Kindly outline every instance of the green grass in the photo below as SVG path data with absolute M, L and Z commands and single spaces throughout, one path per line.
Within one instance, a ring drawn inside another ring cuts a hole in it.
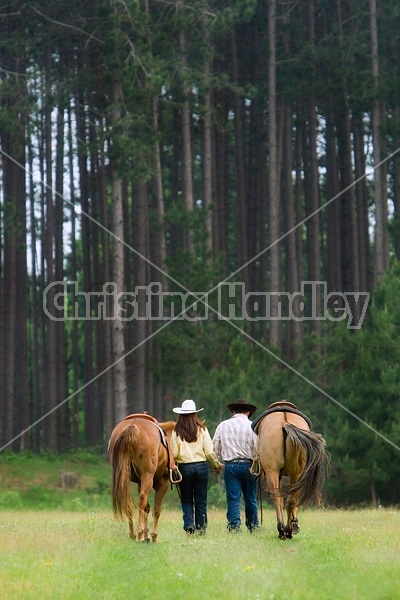
M 4 454 L 0 455 L 0 600 L 93 600 L 144 600 L 158 598 L 165 600 L 287 600 L 395 600 L 399 599 L 400 512 L 396 510 L 301 510 L 299 514 L 301 533 L 290 541 L 280 541 L 277 536 L 275 513 L 270 505 L 263 503 L 263 524 L 260 533 L 231 535 L 226 531 L 225 510 L 209 510 L 209 526 L 207 536 L 188 539 L 182 530 L 182 520 L 177 492 L 168 492 L 160 522 L 158 544 L 138 544 L 128 538 L 128 524 L 114 522 L 111 509 L 110 487 L 111 471 L 107 457 L 82 452 L 63 456 L 54 455 Z M 225 499 L 213 474 L 209 494 L 209 506 L 225 506 Z M 79 485 L 72 489 L 61 489 L 59 473 L 63 470 L 80 475 Z
M 111 470 L 107 456 L 83 452 L 63 455 L 48 454 L 39 456 L 28 453 L 17 454 L 7 453 L 0 455 L 0 509 L 36 509 L 91 510 L 103 508 L 107 509 L 110 505 L 110 492 Z M 75 488 L 67 489 L 61 489 L 60 471 L 66 471 L 80 477 L 79 482 Z
M 210 511 L 207 536 L 188 539 L 183 531 L 180 510 L 164 510 L 161 517 L 158 544 L 140 544 L 129 539 L 127 523 L 115 523 L 110 511 L 85 512 L 0 510 L 0 599 L 72 599 L 76 600 L 105 599 L 125 599 L 206 600 L 283 599 L 354 600 L 375 599 L 396 600 L 399 596 L 400 513 L 394 510 L 358 511 L 305 510 L 300 512 L 301 533 L 291 541 L 280 541 L 277 536 L 274 511 L 264 507 L 264 522 L 260 533 L 232 535 L 226 531 L 224 511 Z

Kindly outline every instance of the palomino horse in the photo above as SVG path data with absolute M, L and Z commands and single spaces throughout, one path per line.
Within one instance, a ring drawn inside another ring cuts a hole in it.
M 109 444 L 110 458 L 113 472 L 112 489 L 113 510 L 116 518 L 122 520 L 126 517 L 129 523 L 130 538 L 136 539 L 136 534 L 133 523 L 134 508 L 130 491 L 130 481 L 137 483 L 139 496 L 138 503 L 138 521 L 137 540 L 150 542 L 148 518 L 150 510 L 148 495 L 153 487 L 155 491 L 151 538 L 153 542 L 157 542 L 157 529 L 163 499 L 167 491 L 170 478 L 173 484 L 172 473 L 176 468 L 169 443 L 172 432 L 175 426 L 175 422 L 158 423 L 155 418 L 145 414 L 136 414 L 129 416 L 117 425 L 112 432 Z
M 252 427 L 259 437 L 259 451 L 260 473 L 265 479 L 266 488 L 273 500 L 276 509 L 278 534 L 280 539 L 291 539 L 293 534 L 297 534 L 299 530 L 297 514 L 299 506 L 314 500 L 317 505 L 322 505 L 322 490 L 325 478 L 325 465 L 329 460 L 329 456 L 325 449 L 325 441 L 322 436 L 310 431 L 311 423 L 307 416 L 297 410 L 295 405 L 284 400 L 273 404 L 252 423 Z M 281 486 L 281 478 L 285 475 L 289 477 L 289 488 L 286 500 L 287 522 L 285 526 L 284 522 L 284 501 Z

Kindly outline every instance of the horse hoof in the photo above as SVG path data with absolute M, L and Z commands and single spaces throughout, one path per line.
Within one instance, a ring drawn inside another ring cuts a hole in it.
M 292 527 L 292 531 L 293 535 L 297 535 L 299 533 L 300 529 L 297 518 L 295 519 L 293 519 L 291 523 Z

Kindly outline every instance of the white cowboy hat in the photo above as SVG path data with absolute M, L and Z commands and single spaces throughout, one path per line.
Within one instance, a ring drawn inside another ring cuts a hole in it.
M 190 414 L 199 412 L 205 409 L 203 408 L 197 410 L 196 405 L 194 401 L 190 399 L 186 399 L 188 400 L 183 401 L 181 407 L 177 407 L 172 409 L 174 413 L 183 414 Z

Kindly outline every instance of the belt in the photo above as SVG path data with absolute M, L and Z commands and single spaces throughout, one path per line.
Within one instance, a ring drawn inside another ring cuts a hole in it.
M 253 461 L 252 459 L 238 458 L 230 460 L 227 461 L 224 461 L 225 464 L 230 463 L 252 463 Z

